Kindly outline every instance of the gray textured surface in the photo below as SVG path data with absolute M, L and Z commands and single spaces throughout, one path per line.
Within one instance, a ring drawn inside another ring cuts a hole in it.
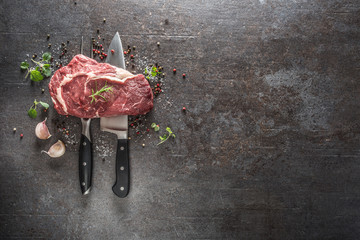
M 280 0 L 238 1 L 76 1 L 32 1 L 1 1 L 0 33 L 1 47 L 0 58 L 1 142 L 0 183 L 0 239 L 358 239 L 360 232 L 360 119 L 360 10 L 360 1 L 352 0 L 284 1 Z M 147 125 L 155 121 L 163 127 L 170 125 L 177 135 L 176 140 L 156 147 L 157 135 L 152 132 L 144 138 L 131 131 L 131 188 L 127 199 L 118 199 L 111 190 L 114 179 L 115 136 L 99 132 L 99 120 L 93 120 L 92 127 L 95 141 L 93 189 L 89 196 L 81 196 L 78 181 L 78 145 L 80 134 L 80 119 L 60 116 L 52 109 L 34 121 L 25 114 L 34 98 L 50 101 L 49 93 L 41 94 L 41 88 L 46 87 L 49 80 L 34 84 L 24 79 L 18 65 L 27 55 L 47 50 L 46 34 L 50 33 L 53 46 L 70 39 L 68 59 L 79 51 L 77 44 L 82 36 L 95 36 L 97 27 L 108 45 L 115 31 L 120 31 L 125 45 L 137 45 L 136 72 L 148 63 L 157 62 L 165 67 L 167 75 L 164 94 L 155 100 L 155 110 L 147 117 Z M 46 148 L 61 138 L 68 146 L 65 156 L 59 159 L 50 159 L 39 152 Z M 34 134 L 35 124 L 46 116 L 49 118 L 50 131 L 55 135 L 47 141 L 37 140 Z M 60 123 L 71 131 L 69 136 L 62 134 L 56 126 Z M 179 72 L 174 76 L 170 70 L 175 66 Z M 181 113 L 182 106 L 187 106 L 187 114 Z M 187 78 L 181 79 L 181 72 L 186 72 Z M 24 138 L 20 141 L 19 133 L 24 133 Z M 11 131 L 15 126 L 18 130 L 16 134 Z

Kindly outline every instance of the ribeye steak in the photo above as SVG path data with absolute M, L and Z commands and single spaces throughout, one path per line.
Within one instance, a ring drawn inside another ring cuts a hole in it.
M 150 111 L 153 107 L 153 96 L 151 88 L 148 82 L 142 74 L 134 75 L 124 69 L 118 68 L 106 63 L 100 63 L 83 55 L 79 54 L 74 57 L 68 65 L 57 70 L 51 79 L 49 84 L 49 88 L 54 107 L 60 115 L 70 115 L 82 118 L 87 118 L 108 117 L 118 115 L 133 115 L 144 114 Z M 106 89 L 107 87 L 107 91 L 99 91 Z

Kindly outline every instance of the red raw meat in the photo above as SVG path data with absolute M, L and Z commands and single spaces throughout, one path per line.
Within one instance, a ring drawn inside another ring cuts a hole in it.
M 134 75 L 124 69 L 118 68 L 106 63 L 100 63 L 83 55 L 79 54 L 74 57 L 68 65 L 57 70 L 51 79 L 49 84 L 49 88 L 54 107 L 60 115 L 70 115 L 82 118 L 90 118 L 107 117 L 119 115 L 133 115 L 144 114 L 150 111 L 153 107 L 153 96 L 151 88 L 148 82 L 142 74 Z M 102 92 L 100 96 L 95 96 L 96 100 L 92 101 L 92 91 L 96 91 L 102 89 L 105 85 L 113 91 Z

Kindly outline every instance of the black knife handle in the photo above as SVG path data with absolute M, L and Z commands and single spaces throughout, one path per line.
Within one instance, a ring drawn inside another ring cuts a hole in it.
M 89 193 L 92 185 L 92 165 L 93 161 L 92 150 L 92 144 L 88 138 L 84 135 L 82 133 L 80 141 L 79 160 L 79 175 L 81 190 L 84 195 Z
M 117 147 L 116 162 L 116 181 L 113 187 L 112 188 L 113 192 L 119 197 L 122 198 L 126 197 L 129 191 L 129 172 L 130 174 L 129 167 L 129 147 L 128 140 L 126 139 L 118 139 Z

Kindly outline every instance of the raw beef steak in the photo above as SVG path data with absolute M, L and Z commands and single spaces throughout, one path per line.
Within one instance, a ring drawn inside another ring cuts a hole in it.
M 55 108 L 59 114 L 66 115 L 70 115 L 82 118 L 89 118 L 108 117 L 118 115 L 133 115 L 144 114 L 150 111 L 153 107 L 153 96 L 151 88 L 148 82 L 142 74 L 134 75 L 124 69 L 118 68 L 106 63 L 100 63 L 83 55 L 79 54 L 74 57 L 68 65 L 57 70 L 51 79 L 49 86 L 51 97 Z

